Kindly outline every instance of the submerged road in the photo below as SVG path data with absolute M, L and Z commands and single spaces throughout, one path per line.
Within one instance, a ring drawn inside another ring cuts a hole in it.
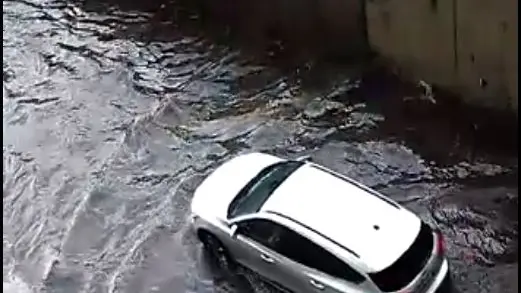
M 3 290 L 10 293 L 41 292 L 136 292 L 202 293 L 211 292 L 272 292 L 271 288 L 248 272 L 232 277 L 208 267 L 186 220 L 192 192 L 199 182 L 219 164 L 239 153 L 261 151 L 292 157 L 308 154 L 316 161 L 359 180 L 387 194 L 443 229 L 446 235 L 455 283 L 459 292 L 517 293 L 517 202 L 517 152 L 494 146 L 502 143 L 494 139 L 470 140 L 457 120 L 432 124 L 421 117 L 436 110 L 420 101 L 421 114 L 407 106 L 392 108 L 379 97 L 387 95 L 379 86 L 362 80 L 350 71 L 324 69 L 312 74 L 303 82 L 291 74 L 266 66 L 235 50 L 180 31 L 169 21 L 149 22 L 155 16 L 140 9 L 93 1 L 27 0 L 3 0 Z M 314 85 L 313 74 L 327 81 Z M 408 113 L 415 117 L 403 122 Z M 511 133 L 499 127 L 496 132 Z

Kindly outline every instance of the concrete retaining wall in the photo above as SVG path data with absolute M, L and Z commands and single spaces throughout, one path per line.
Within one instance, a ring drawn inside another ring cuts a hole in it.
M 518 0 L 456 0 L 457 19 L 456 28 L 457 32 L 458 78 L 458 91 L 470 98 L 476 99 L 480 102 L 500 106 L 509 106 L 517 111 L 518 95 L 518 21 L 517 13 L 518 9 Z M 487 83 L 486 87 L 479 87 L 479 81 L 482 77 Z
M 454 91 L 470 102 L 500 108 L 509 108 L 517 111 L 517 0 L 267 0 L 257 1 L 235 0 L 189 0 L 205 8 L 207 16 L 229 24 L 252 44 L 265 44 L 268 38 L 282 39 L 298 50 L 317 50 L 337 56 L 358 54 L 371 48 L 397 66 L 405 75 L 414 80 L 422 80 Z
M 500 108 L 509 108 L 517 111 L 517 44 L 518 40 L 517 17 L 517 0 L 368 0 L 366 7 L 368 38 L 373 49 L 397 65 L 405 74 L 415 79 L 422 79 L 454 91 L 470 102 Z

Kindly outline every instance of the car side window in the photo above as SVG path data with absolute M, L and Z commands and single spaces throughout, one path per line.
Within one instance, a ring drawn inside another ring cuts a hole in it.
M 366 280 L 363 276 L 348 265 L 315 243 L 293 231 L 285 227 L 271 221 L 263 219 L 254 219 L 240 224 L 240 233 L 250 238 L 290 259 L 303 265 L 317 270 L 338 278 L 354 283 L 361 283 Z
M 244 221 L 239 224 L 239 233 L 273 250 L 274 242 L 277 240 L 273 238 L 279 233 L 274 233 L 277 231 L 278 225 L 269 220 L 261 219 L 253 219 Z

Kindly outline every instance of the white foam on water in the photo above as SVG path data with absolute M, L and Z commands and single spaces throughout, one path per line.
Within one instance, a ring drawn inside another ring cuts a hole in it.
M 8 293 L 32 293 L 36 291 L 32 290 L 30 286 L 26 283 L 19 277 L 15 275 L 9 275 L 3 279 L 3 292 Z

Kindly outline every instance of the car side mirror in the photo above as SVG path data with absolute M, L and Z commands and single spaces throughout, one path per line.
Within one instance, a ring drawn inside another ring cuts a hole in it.
M 307 162 L 311 162 L 312 160 L 311 156 L 309 155 L 303 155 L 305 156 L 301 156 L 296 159 L 296 161 Z
M 238 230 L 238 226 L 236 224 L 232 224 L 230 228 L 229 235 L 232 239 L 233 238 L 237 235 Z

